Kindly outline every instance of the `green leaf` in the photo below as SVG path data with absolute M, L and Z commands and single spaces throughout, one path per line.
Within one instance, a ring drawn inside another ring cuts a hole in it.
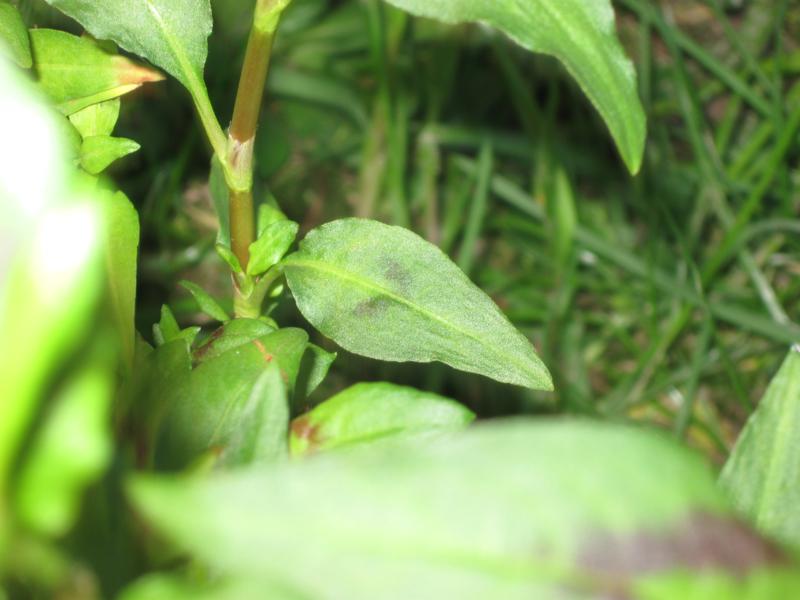
M 224 245 L 218 242 L 215 246 L 216 252 L 231 269 L 234 273 L 241 274 L 243 271 L 238 259 L 229 246 Z
M 462 429 L 474 420 L 475 414 L 456 402 L 432 393 L 387 383 L 361 383 L 350 387 L 317 406 L 309 413 L 294 420 L 291 427 L 290 446 L 293 455 L 301 455 L 350 445 L 370 443 L 401 435 L 426 435 Z
M 154 337 L 157 345 L 160 346 L 179 338 L 181 334 L 180 328 L 171 310 L 165 303 L 161 309 L 160 318 L 159 323 L 153 325 Z
M 289 410 L 286 387 L 277 364 L 272 363 L 262 374 L 255 383 L 245 404 L 240 409 L 236 417 L 239 422 L 234 434 L 228 438 L 228 446 L 226 451 L 229 456 L 236 456 L 235 463 L 240 464 L 267 463 L 285 459 L 288 455 L 288 440 Z
M 237 318 L 229 321 L 213 332 L 206 341 L 195 349 L 193 353 L 194 362 L 201 363 L 215 358 L 233 349 L 276 331 L 274 327 L 258 319 Z
M 257 223 L 258 237 L 262 236 L 268 227 L 275 223 L 282 221 L 287 220 L 286 215 L 277 207 L 276 202 L 272 196 L 270 196 L 272 203 L 265 202 L 258 206 L 257 215 Z
M 103 246 L 105 257 L 106 277 L 109 301 L 113 318 L 120 340 L 126 372 L 130 373 L 133 367 L 135 342 L 135 311 L 138 249 L 139 243 L 139 223 L 137 210 L 123 192 L 112 193 L 108 191 L 102 199 L 102 205 L 104 220 L 104 241 Z
M 0 53 L 9 56 L 20 68 L 29 69 L 33 64 L 28 31 L 18 10 L 15 6 L 7 2 L 0 2 Z
M 698 456 L 657 432 L 593 422 L 520 420 L 483 425 L 421 445 L 413 441 L 344 451 L 237 473 L 219 473 L 206 480 L 140 475 L 129 488 L 135 505 L 153 526 L 221 575 L 265 582 L 264 596 L 269 596 L 268 582 L 274 579 L 297 589 L 300 597 L 394 599 L 423 597 L 469 599 L 604 598 L 610 590 L 628 590 L 653 577 L 683 574 L 688 582 L 684 589 L 699 595 L 709 581 L 724 578 L 752 591 L 756 577 L 763 587 L 754 591 L 753 599 L 793 597 L 800 591 L 800 577 L 786 557 L 730 514 L 710 469 Z M 772 574 L 778 572 L 791 594 L 773 596 Z
M 137 433 L 136 443 L 141 462 L 152 466 L 155 450 L 156 437 L 165 413 L 169 406 L 170 392 L 187 379 L 191 371 L 192 363 L 189 348 L 189 341 L 182 337 L 159 346 L 153 350 L 147 352 L 148 347 L 141 339 L 137 349 L 136 360 L 133 376 L 125 382 L 124 395 L 130 403 L 130 419 L 133 431 Z
M 79 348 L 96 315 L 101 283 L 99 253 L 101 220 L 92 190 L 83 190 L 66 176 L 73 171 L 67 163 L 58 122 L 28 79 L 7 61 L 0 59 L 0 132 L 25 132 L 25 147 L 35 148 L 34 152 L 21 152 L 17 135 L 0 136 L 0 236 L 4 249 L 0 254 L 0 329 L 3 339 L 0 351 L 0 497 L 7 497 L 8 475 L 22 441 L 33 419 L 45 385 L 63 369 L 63 360 Z M 0 502 L 0 554 L 4 549 L 5 507 Z
M 183 280 L 179 284 L 190 292 L 198 304 L 202 312 L 221 322 L 225 322 L 231 320 L 226 311 L 204 290 L 199 286 L 189 281 Z
M 108 52 L 99 46 L 95 41 L 60 31 L 45 29 L 32 29 L 30 33 L 35 65 L 41 87 L 51 98 L 63 114 L 70 115 L 93 104 L 113 99 L 132 91 L 147 82 L 154 82 L 163 79 L 160 73 L 134 63 L 126 58 Z
M 143 57 L 171 74 L 191 90 L 195 85 L 201 85 L 207 52 L 207 39 L 212 29 L 211 7 L 208 0 L 105 0 L 101 2 L 81 0 L 45 0 L 51 5 L 81 23 L 95 38 L 114 41 L 126 50 Z
M 95 38 L 114 41 L 126 50 L 143 57 L 171 74 L 184 84 L 192 96 L 200 119 L 205 129 L 215 153 L 220 156 L 225 156 L 226 137 L 214 113 L 203 78 L 203 72 L 207 54 L 207 39 L 212 30 L 212 14 L 209 0 L 108 0 L 98 1 L 76 0 L 45 0 L 50 4 L 81 23 Z
M 140 146 L 137 142 L 124 138 L 119 138 L 103 135 L 85 137 L 81 149 L 80 164 L 83 169 L 92 175 L 96 175 L 100 173 L 117 160 L 139 150 Z
M 121 103 L 119 98 L 118 98 L 94 104 L 70 115 L 69 119 L 84 139 L 96 136 L 107 136 L 111 135 L 119 117 Z
M 577 216 L 575 204 L 575 198 L 571 183 L 563 167 L 559 167 L 553 175 L 547 200 L 548 215 L 551 223 L 552 231 L 552 241 L 553 251 L 559 265 L 563 267 L 567 265 L 573 252 L 575 231 L 577 222 Z
M 750 519 L 760 531 L 800 548 L 800 451 L 800 347 L 794 346 L 770 384 L 756 410 L 750 417 L 721 473 L 720 483 L 731 499 L 734 506 Z
M 262 582 L 245 581 L 233 579 L 223 580 L 216 578 L 210 582 L 199 582 L 194 578 L 181 578 L 160 573 L 152 573 L 139 579 L 125 589 L 116 599 L 121 600 L 239 600 L 264 598 L 264 587 Z M 300 596 L 278 588 L 270 588 L 269 600 L 307 600 Z
M 63 535 L 72 524 L 78 510 L 80 494 L 85 486 L 100 475 L 111 458 L 112 450 L 110 427 L 110 412 L 113 387 L 112 379 L 104 368 L 91 367 L 85 369 L 70 381 L 55 399 L 43 427 L 26 453 L 26 460 L 16 485 L 16 497 L 17 513 L 26 526 L 38 532 L 53 536 Z
M 170 469 L 183 468 L 209 450 L 216 452 L 220 465 L 247 464 L 251 462 L 273 460 L 288 452 L 288 421 L 287 388 L 293 388 L 308 338 L 304 330 L 288 328 L 272 332 L 242 344 L 236 345 L 213 357 L 206 357 L 190 372 L 168 383 L 160 392 L 164 399 L 157 404 L 168 407 L 158 438 L 156 461 L 159 466 Z
M 523 47 L 531 51 L 552 55 L 562 62 L 584 91 L 604 119 L 630 171 L 635 174 L 640 168 L 646 135 L 645 115 L 637 94 L 635 71 L 616 37 L 614 14 L 610 0 L 386 0 L 390 3 L 415 15 L 437 19 L 448 23 L 479 22 L 498 28 Z
M 300 406 L 315 391 L 325 378 L 332 364 L 337 357 L 336 353 L 329 352 L 313 343 L 309 343 L 306 351 L 302 359 L 300 371 L 298 377 L 293 404 L 295 406 Z
M 247 274 L 253 276 L 260 275 L 279 262 L 294 241 L 300 226 L 291 220 L 281 220 L 266 226 L 263 232 L 256 241 L 249 246 L 250 258 L 247 267 Z
M 311 232 L 301 244 L 298 251 L 282 261 L 290 288 L 302 313 L 315 327 L 349 351 L 382 360 L 423 362 L 440 361 L 458 369 L 481 374 L 500 381 L 540 389 L 553 389 L 550 375 L 527 339 L 515 329 L 494 303 L 478 288 L 437 248 L 408 230 L 362 219 L 343 219 L 326 224 Z

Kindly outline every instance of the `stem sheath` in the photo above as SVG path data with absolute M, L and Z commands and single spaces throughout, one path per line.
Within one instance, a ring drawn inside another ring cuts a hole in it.
M 229 190 L 229 204 L 232 250 L 245 271 L 249 260 L 249 247 L 256 239 L 254 205 L 252 190 L 254 144 L 271 56 L 274 37 L 281 13 L 291 0 L 258 0 L 256 4 L 253 25 L 249 36 L 231 123 L 229 130 L 225 160 Z

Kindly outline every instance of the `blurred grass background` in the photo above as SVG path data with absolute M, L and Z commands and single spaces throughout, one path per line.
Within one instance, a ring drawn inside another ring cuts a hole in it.
M 556 378 L 556 394 L 534 394 L 433 365 L 386 365 L 341 353 L 318 400 L 357 380 L 384 379 L 435 390 L 465 402 L 482 416 L 522 413 L 565 412 L 658 423 L 718 459 L 723 457 L 792 342 L 800 340 L 797 318 L 800 301 L 800 192 L 800 3 L 788 0 L 614 0 L 619 35 L 637 68 L 641 98 L 648 114 L 649 139 L 642 171 L 635 179 L 627 174 L 598 115 L 559 64 L 547 57 L 528 55 L 495 32 L 478 26 L 452 27 L 410 18 L 376 0 L 294 0 L 279 32 L 257 152 L 260 197 L 271 192 L 304 232 L 327 220 L 356 214 L 410 227 L 448 252 L 534 342 Z M 216 221 L 207 192 L 208 152 L 185 93 L 175 81 L 146 88 L 124 104 L 119 134 L 138 140 L 144 149 L 115 168 L 114 178 L 139 207 L 143 229 L 137 326 L 147 338 L 161 304 L 168 301 L 184 324 L 204 321 L 176 284 L 180 278 L 193 279 L 223 299 L 230 295 L 227 271 L 213 251 Z M 228 123 L 253 2 L 247 0 L 217 0 L 206 76 L 221 122 Z M 37 0 L 22 1 L 23 12 L 65 26 Z M 276 315 L 283 325 L 304 323 L 287 300 Z

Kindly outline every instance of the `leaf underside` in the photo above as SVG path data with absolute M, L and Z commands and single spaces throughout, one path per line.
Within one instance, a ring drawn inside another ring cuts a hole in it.
M 556 57 L 577 81 L 605 121 L 629 170 L 636 174 L 641 165 L 646 133 L 645 114 L 638 97 L 635 72 L 632 64 L 625 55 L 615 33 L 614 13 L 609 0 L 386 0 L 390 3 L 415 15 L 437 19 L 448 23 L 479 22 L 488 24 L 502 31 L 524 48 Z

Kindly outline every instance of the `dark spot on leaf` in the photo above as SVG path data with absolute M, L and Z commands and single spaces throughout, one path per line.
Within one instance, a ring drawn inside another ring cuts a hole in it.
M 386 260 L 386 265 L 384 273 L 387 280 L 388 280 L 394 284 L 394 289 L 404 291 L 408 289 L 412 281 L 412 276 L 410 272 L 398 262 L 392 259 Z
M 592 534 L 578 555 L 578 566 L 592 574 L 610 578 L 627 580 L 641 574 L 680 569 L 699 571 L 724 571 L 736 576 L 740 576 L 753 569 L 767 565 L 788 564 L 788 557 L 779 547 L 766 540 L 748 526 L 730 517 L 701 513 L 696 513 L 671 529 L 659 532 L 645 531 L 629 534 Z
M 361 302 L 354 308 L 353 313 L 356 317 L 363 318 L 373 318 L 380 315 L 386 311 L 391 304 L 391 301 L 387 298 L 383 296 L 377 296 Z
M 319 427 L 311 424 L 309 415 L 304 415 L 293 420 L 291 424 L 291 432 L 295 437 L 306 440 L 309 445 L 309 451 L 312 451 L 319 446 L 322 441 L 320 434 Z

